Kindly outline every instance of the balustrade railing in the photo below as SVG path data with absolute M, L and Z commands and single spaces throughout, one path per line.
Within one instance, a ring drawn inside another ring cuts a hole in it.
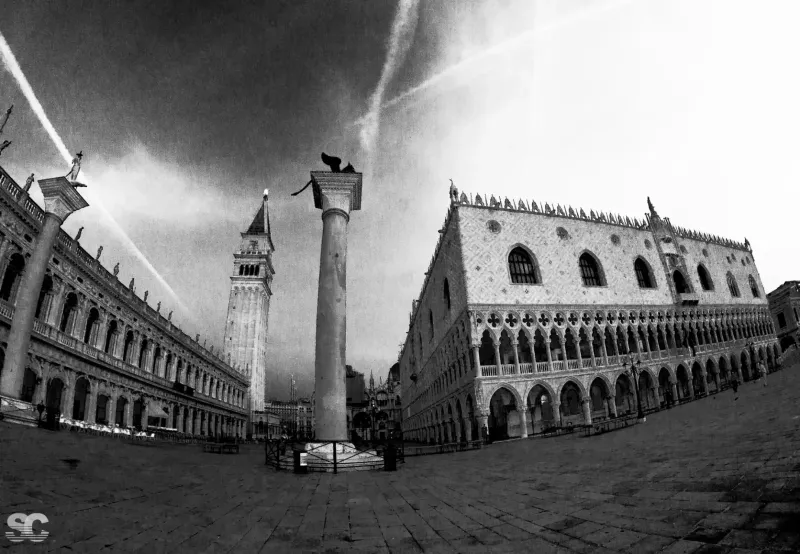
M 608 364 L 611 365 L 616 365 L 619 363 L 618 358 L 619 360 L 619 356 L 617 355 L 607 356 L 608 360 Z
M 554 361 L 552 362 L 553 370 L 556 371 L 564 371 L 565 367 L 564 361 Z
M 530 374 L 534 373 L 534 364 L 532 363 L 520 363 L 520 373 L 523 374 Z
M 501 365 L 502 375 L 511 375 L 515 373 L 515 365 L 513 364 L 503 364 Z
M 579 369 L 579 360 L 575 359 L 570 359 L 566 361 L 566 366 L 568 370 L 574 370 Z
M 549 372 L 549 363 L 547 362 L 538 362 L 534 365 L 536 365 L 536 372 L 539 373 L 544 373 Z
M 497 366 L 495 365 L 490 365 L 486 366 L 481 366 L 481 375 L 484 376 L 497 376 L 498 374 Z
M 584 368 L 584 369 L 593 367 L 591 358 L 584 358 L 580 361 L 582 362 L 582 368 Z

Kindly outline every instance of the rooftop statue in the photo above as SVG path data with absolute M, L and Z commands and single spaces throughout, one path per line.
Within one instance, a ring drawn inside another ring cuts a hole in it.
M 113 271 L 113 273 L 115 277 L 119 274 L 119 263 L 118 263 L 114 266 Z
M 2 154 L 3 150 L 4 150 L 12 144 L 12 141 L 5 140 L 1 145 L 0 143 L 0 154 Z
M 74 239 L 76 242 L 79 241 L 82 235 L 82 233 L 84 229 L 83 225 L 82 227 L 80 227 Z
M 70 180 L 73 187 L 85 187 L 87 186 L 80 183 L 77 183 L 77 179 L 80 172 L 82 159 L 83 155 L 81 150 L 73 159 L 72 162 L 72 166 L 66 177 Z
M 101 245 L 98 249 L 96 256 L 96 260 L 99 260 L 103 250 L 103 246 Z
M 331 172 L 336 173 L 356 173 L 355 168 L 349 163 L 344 169 L 340 169 L 341 159 L 334 156 L 330 156 L 323 152 L 320 157 L 324 163 L 330 167 Z M 296 196 L 303 192 L 308 186 L 312 184 L 313 180 L 309 180 L 303 188 L 291 195 L 292 196 Z
M 24 189 L 25 192 L 28 192 L 30 189 L 34 180 L 34 173 L 32 173 L 28 178 L 26 181 Z

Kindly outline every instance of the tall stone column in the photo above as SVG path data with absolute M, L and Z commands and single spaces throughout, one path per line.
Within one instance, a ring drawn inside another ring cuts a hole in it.
M 45 213 L 43 225 L 38 235 L 34 251 L 24 270 L 19 290 L 16 299 L 16 305 L 9 334 L 4 366 L 0 380 L 0 395 L 14 400 L 13 404 L 18 404 L 22 391 L 26 359 L 30 341 L 39 294 L 56 239 L 63 223 L 70 214 L 89 205 L 65 177 L 39 180 L 39 184 L 45 201 Z M 7 402 L 3 401 L 0 410 L 5 410 Z M 17 408 L 9 404 L 9 408 L 15 411 Z
M 311 172 L 315 207 L 322 210 L 323 227 L 319 279 L 316 336 L 315 369 L 315 408 L 317 416 L 316 441 L 347 441 L 345 367 L 346 361 L 346 275 L 347 227 L 350 212 L 361 209 L 362 174 L 357 173 Z

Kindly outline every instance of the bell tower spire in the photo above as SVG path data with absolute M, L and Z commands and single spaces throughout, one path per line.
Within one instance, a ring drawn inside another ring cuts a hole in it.
M 250 410 L 264 410 L 266 390 L 266 353 L 269 309 L 272 293 L 271 286 L 274 273 L 271 256 L 275 249 L 272 242 L 269 215 L 269 190 L 264 190 L 262 200 L 250 225 L 241 235 L 241 243 L 234 255 L 234 259 L 223 349 L 223 354 L 230 355 L 230 364 L 235 367 L 250 368 Z

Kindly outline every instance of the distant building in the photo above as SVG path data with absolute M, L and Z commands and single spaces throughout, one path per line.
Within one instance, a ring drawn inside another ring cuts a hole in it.
M 270 229 L 267 191 L 264 191 L 263 199 L 249 228 L 241 234 L 240 246 L 234 255 L 229 302 L 224 334 L 223 353 L 226 361 L 249 375 L 250 384 L 247 404 L 252 413 L 265 411 L 266 369 L 266 354 L 269 310 L 272 293 L 271 286 L 274 273 L 271 256 L 274 251 Z
M 800 345 L 800 281 L 787 281 L 767 295 L 770 310 L 774 323 L 777 337 L 782 348 L 785 349 L 792 345 Z
M 386 383 L 380 378 L 376 387 L 374 376 L 370 375 L 369 386 L 365 387 L 363 374 L 354 370 L 351 366 L 347 366 L 347 413 L 348 431 L 353 440 L 383 440 L 390 437 L 393 432 L 400 431 L 401 425 L 401 404 L 399 374 L 399 365 L 395 364 L 389 371 Z
M 265 412 L 269 412 L 275 414 L 279 419 L 282 430 L 286 434 L 293 438 L 297 438 L 300 440 L 311 440 L 314 436 L 314 420 L 311 399 L 305 398 L 300 398 L 294 402 L 290 401 L 268 400 L 265 404 Z
M 252 439 L 277 439 L 281 437 L 282 433 L 282 428 L 280 416 L 271 412 L 257 411 L 252 414 Z

